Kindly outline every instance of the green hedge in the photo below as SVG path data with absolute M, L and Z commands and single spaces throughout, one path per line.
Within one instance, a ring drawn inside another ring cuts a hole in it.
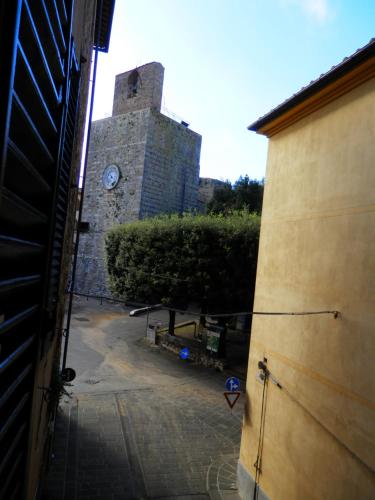
M 118 226 L 109 232 L 106 239 L 107 265 L 112 293 L 121 298 L 148 304 L 162 303 L 183 309 L 192 303 L 212 313 L 232 312 L 251 309 L 255 282 L 260 220 L 260 216 L 242 210 L 225 217 L 218 215 L 202 215 L 166 216 L 139 221 Z

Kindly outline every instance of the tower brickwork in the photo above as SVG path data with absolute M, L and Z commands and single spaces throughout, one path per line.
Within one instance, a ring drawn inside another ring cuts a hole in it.
M 159 63 L 153 62 L 132 70 L 123 73 L 116 76 L 112 115 L 114 116 L 137 110 L 148 108 L 154 109 L 160 111 L 161 107 L 164 73 L 164 67 Z

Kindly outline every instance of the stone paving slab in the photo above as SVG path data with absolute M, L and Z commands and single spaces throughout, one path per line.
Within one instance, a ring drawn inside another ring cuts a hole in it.
M 161 349 L 151 348 L 144 343 L 145 319 L 128 317 L 127 312 L 113 306 L 99 307 L 89 301 L 74 307 L 68 362 L 78 372 L 72 388 L 75 392 L 71 399 L 64 397 L 59 409 L 53 448 L 54 457 L 45 483 L 44 500 L 138 500 L 201 500 L 210 498 L 216 500 L 234 500 L 236 496 L 235 474 L 239 452 L 244 394 L 231 412 L 223 395 L 226 375 L 197 366 Z
M 45 497 L 52 500 L 117 499 L 154 499 L 165 500 L 191 498 L 196 500 L 214 498 L 221 488 L 231 494 L 230 488 L 235 488 L 235 465 L 228 466 L 228 462 L 235 464 L 239 451 L 241 424 L 240 411 L 232 415 L 218 392 L 204 390 L 189 384 L 172 387 L 101 394 L 80 394 L 61 406 L 58 420 L 54 451 L 54 459 L 46 482 Z M 218 483 L 218 475 L 228 471 L 226 482 Z

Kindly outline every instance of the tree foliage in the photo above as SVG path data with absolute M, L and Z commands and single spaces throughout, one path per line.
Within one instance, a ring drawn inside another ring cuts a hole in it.
M 246 209 L 250 212 L 255 212 L 261 215 L 264 185 L 264 181 L 254 180 L 250 179 L 247 175 L 243 177 L 241 176 L 233 185 L 228 181 L 222 186 L 215 189 L 213 197 L 208 204 L 207 209 L 209 213 L 221 213 L 226 214 L 233 210 L 237 210 Z
M 110 230 L 106 239 L 107 265 L 112 293 L 124 299 L 150 304 L 163 303 L 171 307 L 185 308 L 190 304 L 197 304 L 204 312 L 225 313 L 249 310 L 252 304 L 255 280 L 259 233 L 260 217 L 247 211 L 239 211 L 226 215 L 204 215 L 164 216 L 122 225 Z

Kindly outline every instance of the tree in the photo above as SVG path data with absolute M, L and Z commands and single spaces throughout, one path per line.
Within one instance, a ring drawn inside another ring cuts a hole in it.
M 261 215 L 264 185 L 264 181 L 253 180 L 246 175 L 244 177 L 240 176 L 238 180 L 232 185 L 228 180 L 225 185 L 217 188 L 214 192 L 213 199 L 208 203 L 208 213 L 221 213 L 225 214 L 233 210 L 237 210 L 246 209 L 250 212 L 260 213 Z
M 239 211 L 224 217 L 220 215 L 204 215 L 164 216 L 118 226 L 109 232 L 106 239 L 107 264 L 110 280 L 110 286 L 114 295 L 124 299 L 150 304 L 161 303 L 173 308 L 186 309 L 189 304 L 197 304 L 202 312 L 219 313 L 229 313 L 251 309 L 254 292 L 260 221 L 260 217 L 247 211 Z
M 217 187 L 214 191 L 213 197 L 209 202 L 207 206 L 207 211 L 210 213 L 226 213 L 234 209 L 235 195 L 231 183 L 227 180 L 223 186 Z

